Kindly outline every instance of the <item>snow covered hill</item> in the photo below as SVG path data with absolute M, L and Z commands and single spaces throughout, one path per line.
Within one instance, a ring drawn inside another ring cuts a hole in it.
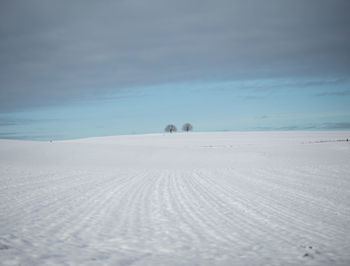
M 7 140 L 0 140 L 0 265 L 284 265 L 350 265 L 350 142 L 340 141 L 350 137 L 350 131 L 331 132 L 247 132 L 158 134 L 106 137 L 54 142 L 38 142 Z

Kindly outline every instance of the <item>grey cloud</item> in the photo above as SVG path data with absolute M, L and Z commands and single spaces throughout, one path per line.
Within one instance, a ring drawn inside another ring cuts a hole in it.
M 300 125 L 293 125 L 278 127 L 260 127 L 254 128 L 257 130 L 279 130 L 283 131 L 284 130 L 288 131 L 297 130 L 345 130 L 350 129 L 350 122 L 327 122 L 323 123 L 308 124 Z
M 0 139 L 19 140 L 41 140 L 39 141 L 48 140 L 53 140 L 53 136 L 47 135 L 21 135 L 13 133 L 9 132 L 11 133 L 6 133 L 0 134 Z M 64 139 L 64 137 L 58 136 L 55 135 L 54 138 L 55 140 L 60 139 Z
M 17 125 L 28 124 L 33 122 L 33 120 L 29 119 L 14 119 L 4 118 L 0 118 L 0 127 L 3 126 L 10 126 Z
M 266 1 L 226 0 L 211 1 L 207 0 L 189 0 L 171 1 L 157 0 L 139 1 L 135 0 L 75 1 L 3 0 L 0 4 L 0 112 L 44 105 L 61 104 L 76 99 L 82 100 L 94 95 L 118 93 L 121 88 L 167 82 L 220 79 L 275 77 L 299 77 L 312 75 L 320 77 L 335 76 L 348 76 L 350 67 L 350 20 L 348 14 L 350 10 L 350 2 L 346 0 L 290 1 L 270 0 Z
M 215 88 L 215 90 L 220 91 L 228 91 L 233 89 L 244 90 L 253 90 L 257 91 L 268 90 L 284 89 L 297 88 L 320 87 L 325 86 L 334 86 L 343 85 L 349 82 L 349 78 L 337 78 L 323 79 L 322 78 L 315 80 L 284 80 L 278 79 L 268 82 L 261 83 L 247 82 L 246 84 L 235 86 L 231 84 Z
M 242 99 L 247 101 L 254 100 L 258 100 L 263 98 L 266 96 L 258 95 L 247 95 L 245 96 L 240 96 L 241 99 L 242 97 Z
M 288 131 L 297 130 L 310 130 L 321 129 L 320 126 L 321 125 L 292 125 L 290 126 L 285 126 L 277 128 L 277 130 L 284 130 Z
M 48 122 L 53 121 L 57 121 L 57 119 L 31 119 L 13 118 L 0 118 L 0 127 L 12 126 L 21 125 L 26 125 L 35 123 Z
M 17 134 L 16 132 L 0 132 L 0 138 L 5 138 L 9 136 L 13 136 Z
M 0 126 L 10 126 L 18 124 L 15 122 L 16 121 L 5 119 L 1 119 L 0 122 Z
M 322 129 L 350 129 L 350 122 L 340 122 L 336 123 L 323 123 L 321 126 Z
M 256 119 L 263 120 L 263 119 L 267 119 L 270 117 L 266 115 L 264 115 L 256 117 Z
M 346 96 L 350 95 L 350 90 L 345 90 L 343 91 L 334 91 L 336 92 L 332 91 L 324 92 L 316 94 L 316 96 L 322 96 L 320 97 L 325 96 Z

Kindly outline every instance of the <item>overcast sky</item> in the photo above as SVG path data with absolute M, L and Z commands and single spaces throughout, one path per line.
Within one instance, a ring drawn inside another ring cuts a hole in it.
M 0 137 L 39 139 L 80 137 L 94 135 L 104 135 L 157 132 L 162 131 L 167 122 L 181 123 L 192 120 L 198 130 L 316 129 L 345 129 L 350 127 L 350 0 L 296 0 L 292 1 L 276 0 L 218 0 L 214 1 L 198 0 L 122 0 L 80 1 L 0 0 Z

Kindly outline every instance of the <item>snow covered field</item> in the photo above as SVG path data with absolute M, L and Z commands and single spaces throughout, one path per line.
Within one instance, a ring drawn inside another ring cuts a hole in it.
M 0 140 L 0 264 L 5 265 L 230 265 L 350 265 L 350 142 L 335 141 L 350 138 L 350 131 L 332 132 L 243 132 L 134 135 L 51 142 L 38 142 L 7 140 Z

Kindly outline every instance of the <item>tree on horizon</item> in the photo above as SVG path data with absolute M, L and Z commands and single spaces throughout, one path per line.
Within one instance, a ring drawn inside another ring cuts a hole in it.
M 193 126 L 189 123 L 185 123 L 182 128 L 182 130 L 187 132 L 192 130 L 193 128 Z
M 166 132 L 170 132 L 170 133 L 178 131 L 177 130 L 177 129 L 175 125 L 171 124 L 170 124 L 166 126 L 165 131 Z

